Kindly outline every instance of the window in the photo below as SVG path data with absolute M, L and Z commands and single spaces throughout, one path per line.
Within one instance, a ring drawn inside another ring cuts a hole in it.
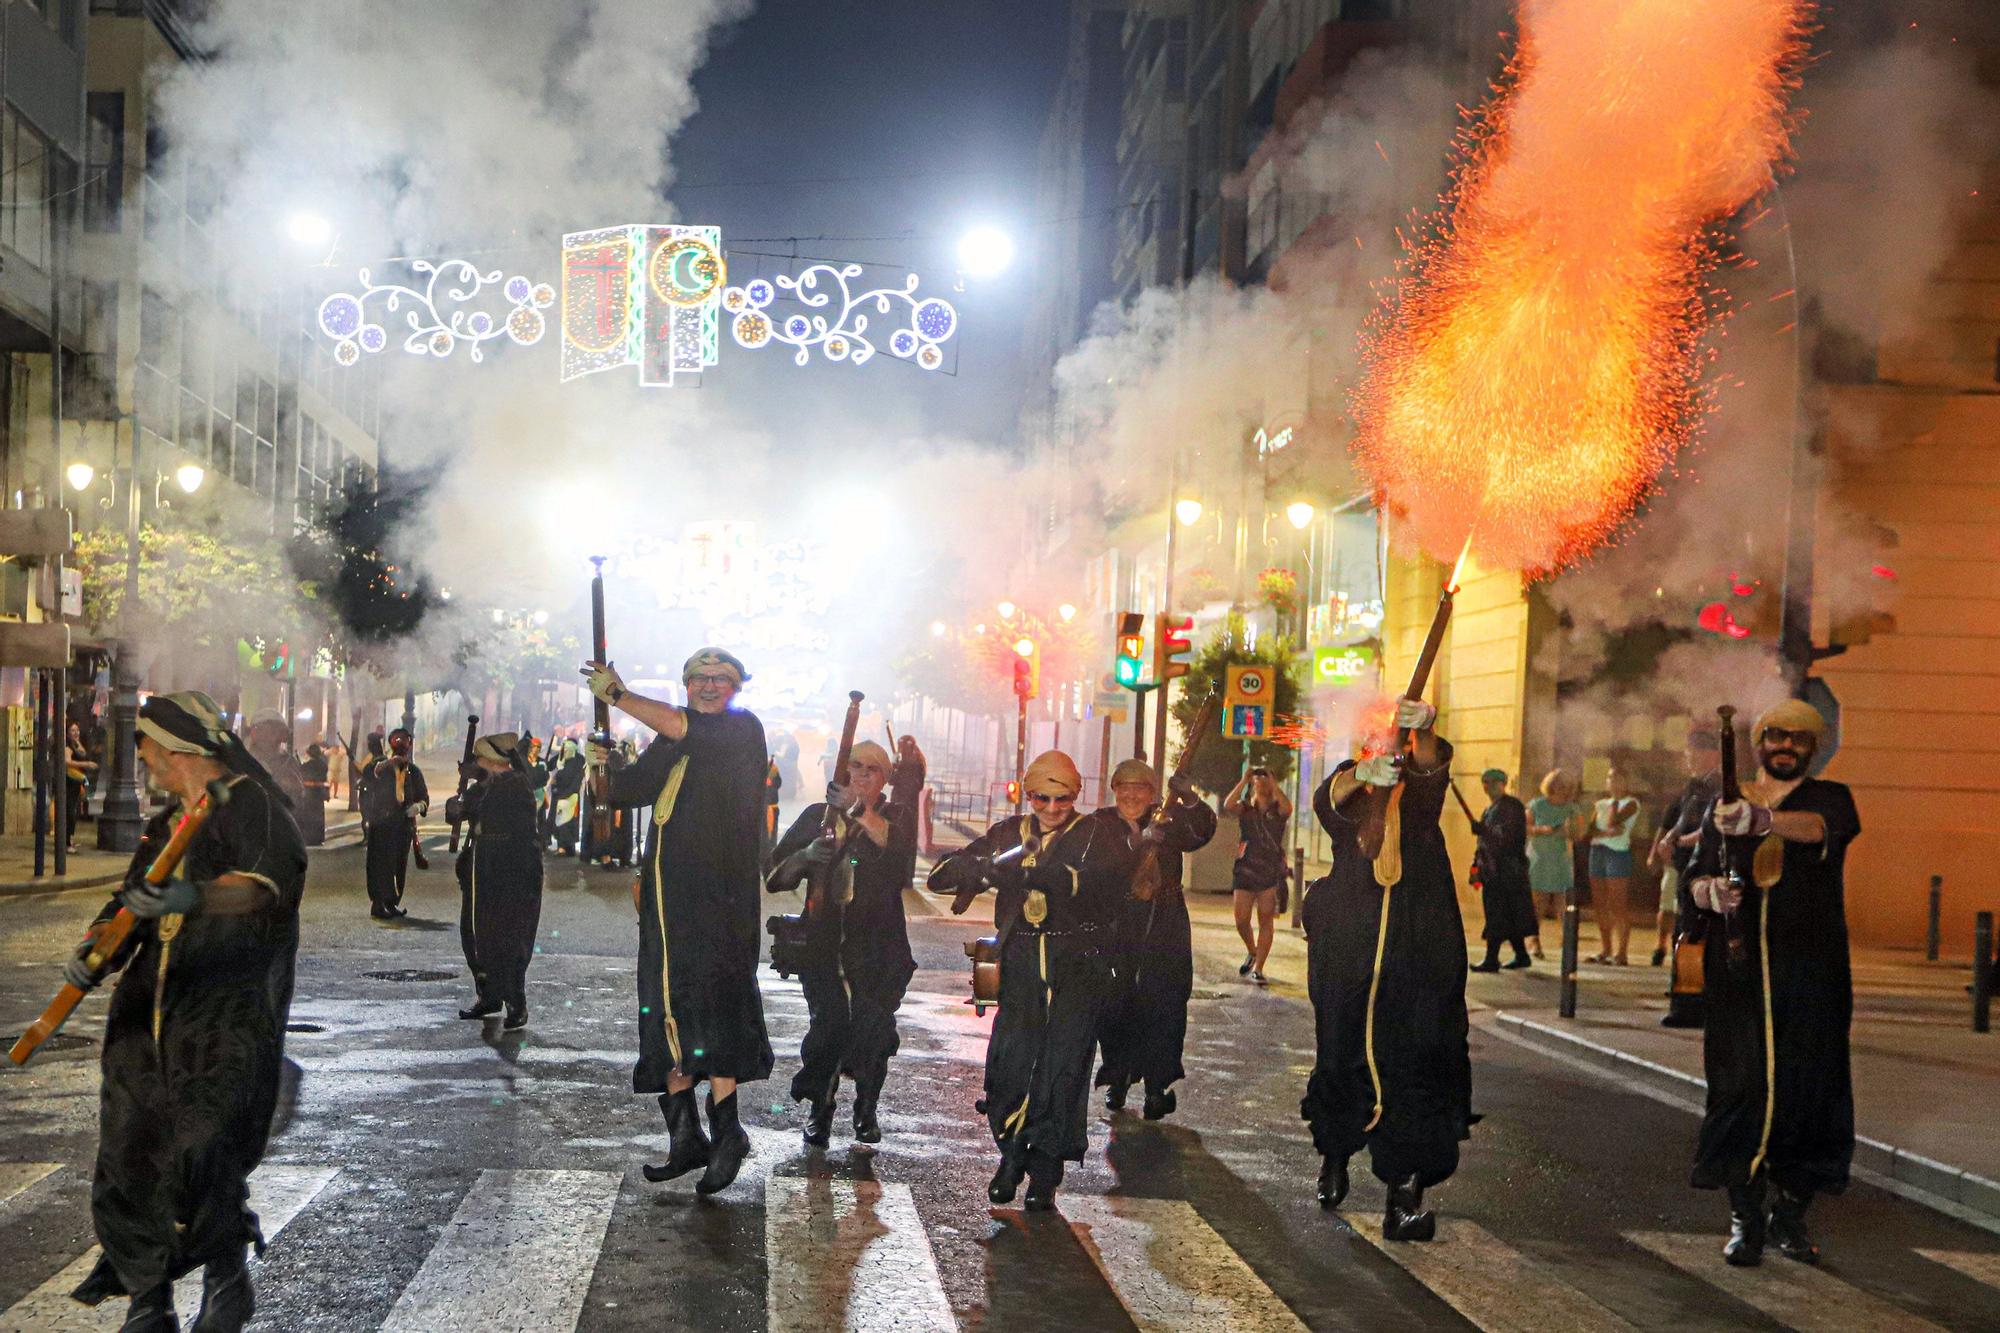
M 110 232 L 120 229 L 122 215 L 125 99 L 122 91 L 87 93 L 85 186 L 83 199 L 85 226 L 91 231 Z
M 0 115 L 0 243 L 6 244 L 31 263 L 45 269 L 48 265 L 48 220 L 51 209 L 51 155 L 49 142 L 8 105 Z

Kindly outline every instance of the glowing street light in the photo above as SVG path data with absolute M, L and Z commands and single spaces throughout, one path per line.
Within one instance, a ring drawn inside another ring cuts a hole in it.
M 1018 609 L 1015 603 L 1008 600 L 1002 600 L 997 604 L 996 609 L 1002 621 L 1014 619 Z
M 1305 501 L 1296 501 L 1287 506 L 1285 514 L 1295 529 L 1303 530 L 1313 521 L 1316 511 L 1312 504 Z
M 199 464 L 185 463 L 176 468 L 175 479 L 184 494 L 192 495 L 205 483 L 206 469 Z
M 961 267 L 968 275 L 979 278 L 989 278 L 997 276 L 1009 267 L 1014 257 L 1014 244 L 1007 234 L 996 227 L 980 226 L 966 233 L 959 242 L 958 255 Z
M 1200 520 L 1204 512 L 1204 506 L 1200 500 L 1192 498 L 1178 500 L 1174 508 L 1175 516 L 1183 526 L 1191 526 Z
M 303 247 L 319 247 L 327 244 L 332 240 L 333 230 L 331 222 L 321 215 L 307 211 L 300 211 L 293 214 L 288 221 L 287 230 L 291 240 Z
M 1032 638 L 1023 636 L 1014 643 L 1013 647 L 1015 652 L 1023 659 L 1033 657 L 1036 645 Z
M 944 637 L 949 630 L 945 622 L 941 620 L 934 620 L 930 626 L 930 632 L 933 637 Z
M 1068 623 L 1074 620 L 1078 610 L 1073 604 L 1063 603 L 1057 609 L 1057 613 L 1061 621 Z
M 65 471 L 66 479 L 74 490 L 83 491 L 91 485 L 95 475 L 95 468 L 87 462 L 76 462 L 69 465 Z

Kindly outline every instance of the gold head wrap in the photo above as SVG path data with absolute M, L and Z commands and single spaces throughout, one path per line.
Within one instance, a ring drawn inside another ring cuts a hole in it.
M 473 752 L 476 759 L 485 759 L 492 762 L 511 763 L 519 743 L 519 735 L 513 732 L 483 734 L 476 739 Z
M 1111 786 L 1116 786 L 1131 783 L 1143 783 L 1157 790 L 1160 784 L 1157 774 L 1150 764 L 1136 758 L 1129 758 L 1116 765 L 1111 778 Z
M 701 670 L 715 670 L 732 676 L 739 687 L 751 679 L 740 660 L 733 654 L 722 648 L 710 646 L 699 649 L 683 664 L 683 682 Z
M 1803 700 L 1787 699 L 1768 709 L 1758 717 L 1752 735 L 1753 744 L 1759 742 L 1768 726 L 1784 730 L 1810 732 L 1817 740 L 1823 737 L 1825 721 L 1817 710 Z
M 1029 765 L 1024 776 L 1023 794 L 1050 793 L 1074 796 L 1081 791 L 1081 775 L 1072 759 L 1061 751 L 1051 750 L 1040 755 Z

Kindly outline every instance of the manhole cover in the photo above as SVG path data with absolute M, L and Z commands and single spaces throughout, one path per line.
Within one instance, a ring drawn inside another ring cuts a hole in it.
M 296 1022 L 286 1024 L 286 1033 L 302 1033 L 309 1034 L 325 1032 L 324 1026 L 315 1023 Z
M 38 1048 L 38 1052 L 48 1052 L 85 1049 L 96 1045 L 95 1039 L 89 1037 L 60 1032 L 47 1037 Z M 19 1039 L 19 1033 L 4 1039 L 9 1048 Z
M 363 978 L 396 982 L 429 982 L 451 980 L 457 976 L 456 972 L 445 971 L 408 969 L 364 972 Z

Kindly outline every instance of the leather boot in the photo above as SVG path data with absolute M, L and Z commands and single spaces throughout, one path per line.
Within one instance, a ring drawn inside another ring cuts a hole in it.
M 645 1179 L 655 1183 L 671 1180 L 710 1163 L 711 1148 L 697 1117 L 692 1087 L 677 1093 L 661 1094 L 659 1101 L 670 1137 L 670 1153 L 667 1161 L 659 1165 L 646 1164 L 641 1168 Z
M 198 1316 L 192 1327 L 192 1333 L 241 1333 L 254 1311 L 254 1296 L 243 1247 L 237 1247 L 228 1258 L 212 1260 L 204 1267 L 202 1300 Z
M 1126 1105 L 1131 1079 L 1120 1076 L 1112 1079 L 1106 1088 L 1105 1103 L 1107 1109 L 1114 1112 L 1123 1110 Z
M 1028 1158 L 1029 1183 L 1025 1199 L 1025 1208 L 1029 1211 L 1047 1211 L 1053 1209 L 1056 1192 L 1064 1177 L 1064 1163 L 1062 1159 L 1038 1152 L 1031 1152 Z
M 119 1333 L 179 1333 L 179 1323 L 173 1307 L 171 1284 L 163 1284 L 133 1296 L 130 1301 L 126 1318 L 119 1328 Z
M 1768 1225 L 1768 1240 L 1786 1257 L 1802 1263 L 1817 1264 L 1820 1256 L 1819 1248 L 1812 1240 L 1805 1226 L 1804 1215 L 1812 1197 L 1810 1191 L 1794 1192 L 1781 1186 L 1775 1189 Z
M 867 1144 L 875 1144 L 881 1142 L 882 1134 L 877 1117 L 877 1106 L 880 1089 L 879 1084 L 872 1081 L 864 1081 L 857 1084 L 853 1118 L 855 1141 Z
M 996 1205 L 1012 1204 L 1027 1167 L 1027 1154 L 1016 1141 L 1010 1140 L 1001 1146 L 1001 1161 L 989 1184 L 988 1191 L 989 1201 Z
M 1384 1239 L 1399 1241 L 1428 1241 L 1434 1238 L 1436 1226 L 1435 1213 L 1422 1208 L 1422 1187 L 1418 1176 L 1412 1175 L 1408 1179 L 1392 1185 L 1389 1191 L 1383 1223 Z
M 825 1147 L 829 1143 L 831 1127 L 837 1107 L 836 1096 L 829 1095 L 809 1102 L 811 1108 L 808 1123 L 803 1133 L 803 1140 L 808 1146 Z
M 1317 1185 L 1317 1199 L 1321 1208 L 1331 1210 L 1337 1208 L 1344 1200 L 1350 1189 L 1347 1157 L 1332 1152 L 1324 1157 Z
M 1149 1088 L 1146 1092 L 1143 1109 L 1143 1119 L 1150 1121 L 1158 1121 L 1173 1113 L 1177 1108 L 1177 1097 L 1172 1089 L 1155 1092 Z
M 1760 1179 L 1747 1186 L 1729 1188 L 1728 1193 L 1731 1211 L 1730 1236 L 1723 1249 L 1724 1260 L 1731 1266 L 1748 1267 L 1759 1266 L 1766 1234 L 1765 1189 L 1764 1181 Z
M 1498 959 L 1499 947 L 1497 942 L 1489 942 L 1486 955 L 1482 962 L 1471 966 L 1470 971 L 1481 973 L 1493 973 L 1501 969 Z
M 726 1188 L 734 1181 L 749 1153 L 751 1144 L 748 1134 L 741 1127 L 738 1112 L 740 1097 L 735 1093 L 718 1103 L 711 1090 L 707 1102 L 709 1127 L 712 1143 L 710 1160 L 701 1180 L 696 1185 L 697 1192 L 704 1195 L 714 1194 Z

